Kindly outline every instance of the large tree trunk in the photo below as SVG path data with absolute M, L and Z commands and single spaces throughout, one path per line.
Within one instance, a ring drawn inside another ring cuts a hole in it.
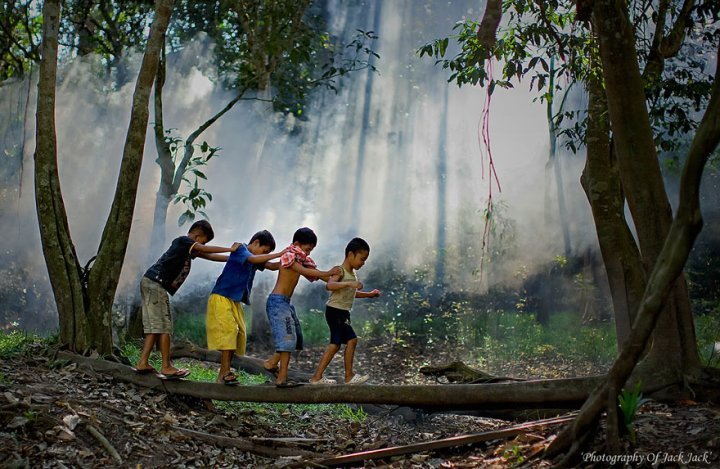
M 645 288 L 645 275 L 637 245 L 625 219 L 624 200 L 618 168 L 609 135 L 610 130 L 607 113 L 607 101 L 601 85 L 597 80 L 590 79 L 587 83 L 589 98 L 588 120 L 586 139 L 586 164 L 581 178 L 581 182 L 591 207 L 599 244 L 610 288 L 613 305 L 617 336 L 617 342 L 620 349 L 627 338 Z
M 709 156 L 716 148 L 720 140 L 720 61 L 717 66 L 710 102 L 691 144 L 681 179 L 679 206 L 665 242 L 649 277 L 646 290 L 630 336 L 608 374 L 607 381 L 593 392 L 584 405 L 576 421 L 565 429 L 548 449 L 550 455 L 567 451 L 561 464 L 566 465 L 572 464 L 582 445 L 597 427 L 597 422 L 603 409 L 616 406 L 617 392 L 627 380 L 646 346 L 648 338 L 666 310 L 663 306 L 677 289 L 677 282 L 696 238 L 702 227 L 702 218 L 699 205 L 699 189 L 703 170 Z M 603 0 L 596 3 L 596 23 L 600 32 L 601 48 L 617 38 L 616 33 L 620 30 L 620 40 L 624 39 L 625 49 L 620 48 L 617 53 L 630 55 L 635 62 L 634 49 L 628 39 L 632 34 L 626 14 L 616 6 L 612 0 Z M 616 67 L 625 68 L 628 63 L 603 54 L 603 68 L 607 77 L 617 73 Z M 616 113 L 611 110 L 610 116 L 614 130 Z M 608 89 L 622 84 L 608 80 Z
M 672 214 L 659 164 L 645 99 L 644 84 L 639 70 L 632 26 L 622 5 L 610 0 L 600 0 L 595 3 L 594 22 L 598 36 L 610 118 L 623 188 L 635 225 L 644 266 L 648 273 L 655 265 L 672 222 Z M 694 339 L 693 322 L 684 276 L 677 278 L 673 293 L 665 304 L 653 337 L 652 347 L 646 359 L 646 371 L 659 379 L 665 379 L 658 374 L 680 379 L 683 374 L 692 374 L 701 370 Z
M 86 309 L 87 303 L 81 280 L 81 270 L 70 235 L 67 218 L 61 191 L 58 170 L 55 119 L 55 101 L 58 43 L 58 32 L 60 20 L 60 0 L 47 0 L 43 7 L 43 38 L 39 73 L 36 120 L 35 187 L 36 206 L 43 250 L 59 316 L 60 334 L 59 341 L 76 351 L 83 351 L 92 343 Z
M 80 267 L 71 240 L 58 177 L 54 117 L 55 83 L 57 63 L 57 33 L 60 16 L 59 1 L 49 1 L 44 4 L 44 35 L 38 99 L 36 169 L 36 201 L 44 254 L 60 317 L 60 342 L 77 352 L 93 348 L 104 354 L 112 354 L 112 334 L 110 314 L 130 231 L 147 124 L 149 91 L 156 73 L 160 40 L 168 25 L 172 0 L 159 0 L 134 96 L 129 129 L 114 201 L 103 235 L 95 264 L 89 273 Z
M 149 36 L 134 92 L 129 125 L 114 200 L 102 236 L 95 264 L 90 272 L 88 283 L 88 294 L 90 301 L 90 317 L 92 329 L 97 332 L 93 344 L 101 353 L 110 353 L 112 349 L 111 310 L 127 247 L 133 216 L 149 116 L 149 96 L 157 73 L 162 46 L 172 10 L 173 0 L 157 0 L 155 10 L 155 18 L 151 26 Z

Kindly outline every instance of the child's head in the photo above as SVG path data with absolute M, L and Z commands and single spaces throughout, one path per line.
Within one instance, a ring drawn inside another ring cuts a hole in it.
M 200 220 L 192 224 L 188 232 L 188 236 L 192 237 L 197 243 L 204 244 L 211 241 L 214 237 L 214 232 L 210 224 L 207 220 Z
M 256 255 L 261 254 L 267 254 L 271 252 L 275 249 L 276 245 L 274 238 L 271 233 L 267 230 L 263 230 L 254 234 L 248 244 L 248 249 L 251 253 Z
M 369 256 L 370 248 L 367 242 L 363 238 L 356 237 L 349 242 L 345 249 L 345 256 L 350 266 L 354 269 L 360 269 L 365 263 Z
M 293 240 L 293 244 L 296 245 L 307 254 L 308 254 L 313 250 L 317 243 L 317 237 L 315 233 L 309 227 L 304 227 L 299 229 L 294 233 Z

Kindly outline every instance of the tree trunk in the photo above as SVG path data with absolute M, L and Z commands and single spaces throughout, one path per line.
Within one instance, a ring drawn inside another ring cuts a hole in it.
M 648 114 L 643 81 L 640 73 L 635 46 L 633 28 L 622 6 L 611 0 L 600 0 L 595 3 L 594 22 L 598 34 L 609 113 L 623 188 L 635 224 L 645 269 L 648 273 L 656 263 L 672 221 L 672 214 L 665 189 Z M 684 277 L 680 275 L 659 319 L 653 338 L 652 346 L 646 359 L 646 370 L 654 376 L 665 373 L 678 379 L 684 374 L 693 374 L 699 372 L 700 364 L 694 339 L 693 321 Z
M 691 144 L 681 178 L 679 206 L 666 240 L 649 277 L 639 311 L 629 337 L 610 370 L 606 382 L 595 390 L 583 406 L 577 419 L 558 436 L 548 449 L 550 455 L 568 451 L 561 464 L 570 465 L 582 446 L 579 442 L 587 440 L 589 435 L 597 428 L 596 424 L 609 398 L 614 399 L 609 393 L 609 389 L 620 390 L 633 370 L 642 353 L 653 330 L 666 310 L 663 306 L 667 303 L 667 299 L 677 291 L 677 282 L 696 238 L 702 227 L 702 218 L 699 205 L 699 189 L 704 167 L 709 157 L 720 141 L 720 61 L 717 66 L 711 97 L 706 111 Z M 612 0 L 607 0 L 596 3 L 596 23 L 600 25 L 601 51 L 604 43 L 616 37 L 611 33 L 613 25 L 622 33 L 620 39 L 625 38 L 625 46 L 633 46 L 626 38 L 632 34 L 625 14 L 614 5 Z M 628 64 L 603 55 L 603 66 L 606 76 L 613 75 L 614 67 L 624 67 Z M 635 60 L 634 51 L 625 50 L 623 54 L 632 53 L 631 57 Z M 616 116 L 611 110 L 610 117 L 613 123 Z M 612 82 L 607 80 L 608 90 Z
M 607 116 L 607 102 L 604 91 L 598 81 L 590 79 L 587 83 L 589 98 L 589 104 L 586 140 L 586 164 L 581 178 L 581 182 L 591 207 L 597 235 L 611 292 L 616 326 L 618 348 L 621 348 L 628 336 L 645 287 L 645 275 L 637 245 L 625 219 L 624 200 L 617 162 L 615 158 L 609 136 L 609 124 Z
M 149 115 L 149 94 L 158 69 L 159 58 L 165 32 L 167 28 L 173 4 L 173 0 L 158 0 L 156 4 L 155 15 L 144 54 L 133 97 L 132 110 L 114 200 L 102 236 L 95 264 L 90 272 L 87 287 L 89 302 L 89 312 L 88 317 L 92 334 L 92 346 L 102 353 L 112 353 L 111 310 L 127 246 L 133 215 Z
M 154 134 L 157 153 L 156 162 L 160 168 L 160 182 L 156 197 L 153 220 L 150 248 L 148 255 L 150 262 L 154 261 L 160 253 L 165 242 L 165 231 L 167 212 L 171 200 L 174 195 L 173 188 L 173 181 L 175 168 L 169 143 L 166 139 L 163 115 L 163 100 L 162 96 L 166 73 L 166 61 L 164 39 L 157 74 L 155 81 L 154 98 Z
M 43 36 L 39 74 L 36 121 L 35 182 L 36 207 L 44 256 L 59 315 L 60 334 L 60 343 L 75 351 L 84 351 L 92 343 L 87 315 L 87 301 L 81 279 L 81 269 L 70 235 L 60 184 L 58 170 L 55 119 L 55 101 L 58 43 L 58 32 L 60 20 L 60 0 L 47 0 L 43 6 Z
M 549 82 L 548 89 L 551 94 L 546 103 L 546 112 L 548 124 L 549 138 L 549 152 L 548 165 L 552 165 L 554 172 L 556 186 L 558 207 L 558 215 L 563 241 L 563 254 L 567 259 L 571 254 L 571 244 L 567 212 L 562 175 L 562 170 L 557 152 L 557 139 L 555 123 L 553 115 L 553 104 L 555 93 L 554 75 L 555 77 L 554 58 L 550 56 L 550 63 Z M 568 92 L 566 90 L 566 97 Z

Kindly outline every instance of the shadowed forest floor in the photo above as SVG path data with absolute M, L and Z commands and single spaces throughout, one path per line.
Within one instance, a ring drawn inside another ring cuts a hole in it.
M 198 400 L 177 397 L 119 382 L 73 365 L 52 360 L 43 344 L 33 344 L 17 355 L 3 359 L 0 369 L 0 467 L 96 467 L 101 466 L 192 467 L 309 467 L 310 453 L 327 456 L 414 443 L 503 428 L 516 422 L 462 415 L 444 414 L 426 415 L 406 409 L 395 411 L 390 407 L 369 413 L 344 405 L 290 405 L 216 402 L 216 413 L 211 412 Z M 718 467 L 720 463 L 720 406 L 685 401 L 673 403 L 651 402 L 642 407 L 636 421 L 638 440 L 634 447 L 625 442 L 624 456 L 636 458 L 627 467 Z M 457 468 L 484 467 L 550 467 L 550 462 L 526 457 L 542 448 L 558 426 L 540 431 L 532 431 L 511 439 L 364 463 L 366 467 L 430 467 Z M 440 344 L 421 352 L 407 345 L 361 344 L 356 362 L 358 371 L 371 374 L 371 383 L 414 384 L 433 382 L 416 371 L 421 365 L 446 363 L 459 358 L 450 346 Z M 508 363 L 500 369 L 484 370 L 492 373 L 521 377 L 560 377 L 601 372 L 586 363 L 562 362 L 555 364 L 539 361 Z M 302 456 L 264 457 L 219 443 L 212 444 L 187 435 L 186 429 L 251 442 Z M 312 348 L 301 353 L 291 365 L 311 372 L 323 348 Z M 602 438 L 598 437 L 588 458 L 580 467 L 609 467 L 607 460 L 603 461 Z M 216 365 L 176 359 L 176 364 L 206 368 L 214 374 Z M 117 453 L 115 459 L 95 434 L 97 430 Z M 337 357 L 328 372 L 337 377 L 342 369 Z

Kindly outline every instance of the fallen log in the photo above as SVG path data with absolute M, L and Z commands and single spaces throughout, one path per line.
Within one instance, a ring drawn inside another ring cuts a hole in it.
M 476 384 L 438 385 L 365 385 L 360 386 L 342 385 L 307 385 L 294 388 L 277 388 L 273 385 L 229 386 L 221 384 L 183 380 L 172 381 L 159 379 L 156 375 L 138 375 L 129 367 L 118 363 L 85 357 L 67 352 L 59 352 L 58 358 L 75 362 L 82 367 L 88 367 L 96 372 L 110 375 L 119 380 L 158 390 L 170 394 L 184 395 L 197 398 L 230 401 L 281 403 L 346 403 L 399 405 L 430 410 L 465 409 L 515 409 L 546 408 L 577 409 L 602 378 L 597 377 L 539 380 L 515 383 Z
M 488 441 L 510 438 L 533 429 L 540 427 L 565 423 L 573 420 L 574 414 L 555 418 L 536 421 L 513 426 L 504 429 L 459 436 L 402 446 L 366 451 L 320 460 L 304 462 L 303 465 L 336 466 L 355 463 L 373 459 L 381 459 L 408 454 L 418 453 L 459 446 L 470 445 Z
M 525 381 L 527 380 L 510 377 L 498 377 L 472 368 L 460 361 L 456 361 L 447 365 L 435 366 L 427 366 L 421 367 L 419 371 L 426 376 L 434 377 L 438 381 L 440 377 L 445 377 L 451 383 L 477 384 L 486 383 L 494 383 L 508 381 Z
M 220 363 L 220 352 L 202 348 L 190 343 L 185 343 L 176 345 L 171 348 L 171 358 L 189 358 L 201 361 L 216 363 Z M 275 376 L 265 368 L 262 359 L 248 356 L 240 356 L 234 355 L 231 364 L 234 368 L 252 374 Z M 306 382 L 313 374 L 291 368 L 288 373 L 289 377 L 297 381 Z

